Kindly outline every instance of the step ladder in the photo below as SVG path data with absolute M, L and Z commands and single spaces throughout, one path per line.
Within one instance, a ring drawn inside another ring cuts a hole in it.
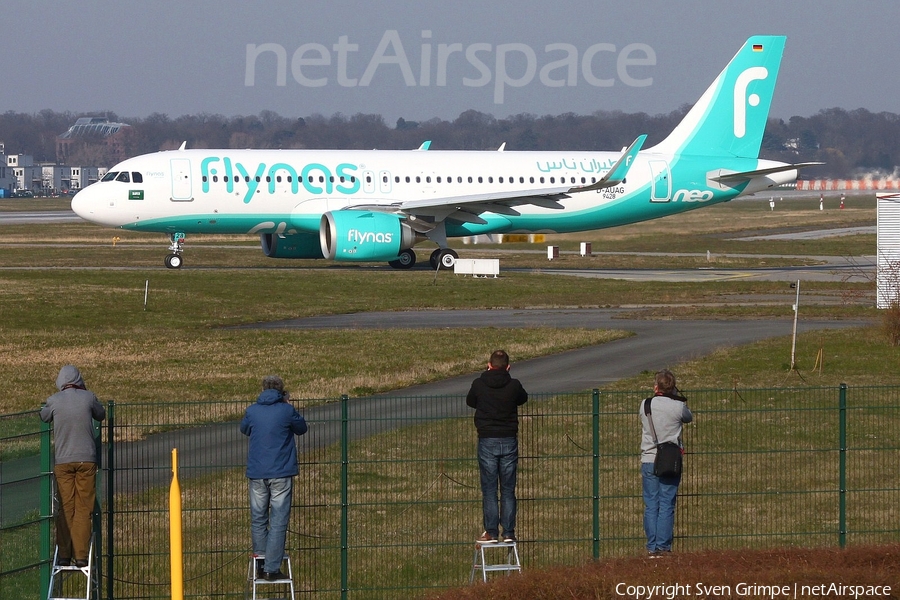
M 500 541 L 489 543 L 476 543 L 474 552 L 469 584 L 474 583 L 476 572 L 481 571 L 483 581 L 487 582 L 489 572 L 504 572 L 508 575 L 512 572 L 521 572 L 521 567 L 516 542 L 505 542 Z M 484 552 L 493 550 L 494 549 L 506 549 L 505 562 L 493 563 L 488 563 Z
M 48 589 L 48 600 L 66 600 L 70 599 L 93 600 L 99 600 L 99 579 L 95 564 L 94 541 L 92 535 L 89 547 L 88 558 L 88 564 L 84 567 L 75 566 L 73 559 L 69 565 L 59 565 L 59 550 L 58 545 L 54 551 L 53 562 Z M 85 579 L 83 587 L 78 580 L 82 575 Z
M 272 600 L 276 598 L 294 600 L 295 594 L 291 563 L 288 555 L 283 556 L 282 560 L 281 571 L 286 574 L 287 578 L 269 581 L 261 577 L 262 567 L 265 560 L 265 554 L 251 553 L 247 576 L 247 591 L 244 599 L 251 598 L 255 600 L 263 600 L 263 597 L 257 594 L 261 593 L 257 588 L 261 586 L 276 586 L 266 591 L 266 600 Z M 271 593 L 278 593 L 272 597 Z

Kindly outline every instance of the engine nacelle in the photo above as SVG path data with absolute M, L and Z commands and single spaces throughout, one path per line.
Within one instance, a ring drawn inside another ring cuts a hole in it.
M 410 248 L 418 241 L 416 233 L 397 215 L 372 211 L 342 210 L 324 213 L 320 222 L 320 236 L 321 252 L 326 258 L 341 261 L 388 261 L 396 259 L 401 251 Z
M 260 234 L 261 247 L 264 254 L 270 258 L 315 259 L 323 258 L 318 235 L 314 233 L 277 234 L 269 233 Z

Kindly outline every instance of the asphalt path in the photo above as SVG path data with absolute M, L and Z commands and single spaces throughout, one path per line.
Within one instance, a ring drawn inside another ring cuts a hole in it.
M 519 362 L 514 365 L 515 373 L 529 391 L 544 393 L 579 391 L 599 387 L 646 370 L 656 370 L 709 354 L 720 348 L 737 346 L 776 336 L 791 336 L 793 318 L 777 320 L 667 320 L 618 318 L 634 309 L 533 309 L 453 310 L 358 313 L 278 321 L 251 326 L 263 329 L 318 329 L 327 328 L 350 329 L 431 329 L 469 327 L 479 328 L 578 327 L 625 330 L 634 333 L 629 337 L 599 345 Z M 392 392 L 394 396 L 465 394 L 475 373 Z M 844 328 L 868 324 L 861 321 L 809 320 L 799 319 L 798 333 L 819 329 Z

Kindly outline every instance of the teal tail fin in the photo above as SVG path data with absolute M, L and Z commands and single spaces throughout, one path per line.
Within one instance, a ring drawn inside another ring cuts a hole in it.
M 758 156 L 770 108 L 786 38 L 782 36 L 752 36 L 743 46 L 679 124 L 667 138 L 649 151 L 670 154 L 682 154 L 754 158 Z

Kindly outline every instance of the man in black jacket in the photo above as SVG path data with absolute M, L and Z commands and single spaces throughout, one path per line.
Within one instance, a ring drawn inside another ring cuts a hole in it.
M 509 355 L 503 350 L 496 350 L 491 355 L 487 370 L 474 380 L 466 399 L 467 405 L 475 409 L 474 421 L 478 436 L 478 456 L 483 503 L 483 518 L 484 532 L 476 541 L 480 543 L 497 542 L 502 525 L 504 542 L 516 542 L 515 530 L 516 518 L 516 499 L 515 494 L 518 454 L 517 434 L 518 430 L 518 419 L 517 408 L 528 400 L 528 395 L 519 381 L 509 375 Z M 498 511 L 498 482 L 500 490 L 500 499 Z

